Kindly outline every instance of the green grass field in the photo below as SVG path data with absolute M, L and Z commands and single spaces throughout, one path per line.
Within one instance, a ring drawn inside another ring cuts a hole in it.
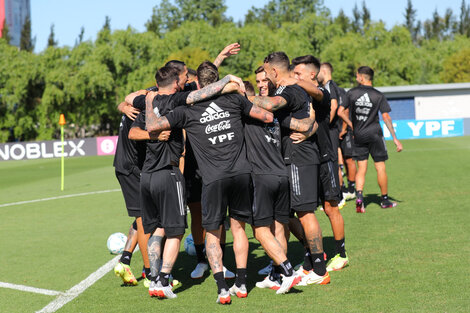
M 135 287 L 123 287 L 119 279 L 110 272 L 57 312 L 298 312 L 302 311 L 331 312 L 470 312 L 470 201 L 470 137 L 451 138 L 403 141 L 405 151 L 396 154 L 392 143 L 388 142 L 390 159 L 387 163 L 390 196 L 400 203 L 395 209 L 383 210 L 377 205 L 379 192 L 373 165 L 368 168 L 365 191 L 367 207 L 366 214 L 356 214 L 354 202 L 349 202 L 342 211 L 346 229 L 346 243 L 351 265 L 343 271 L 332 273 L 331 285 L 298 287 L 288 294 L 279 296 L 270 290 L 257 290 L 253 284 L 262 278 L 255 273 L 269 261 L 248 229 L 251 249 L 249 257 L 248 278 L 249 296 L 245 299 L 234 299 L 231 306 L 216 306 L 216 285 L 211 275 L 194 282 L 188 277 L 196 262 L 182 250 L 172 274 L 183 283 L 176 291 L 179 298 L 172 300 L 151 299 L 142 284 Z M 0 282 L 27 286 L 64 292 L 80 282 L 114 257 L 106 249 L 106 239 L 113 231 L 126 233 L 132 220 L 127 216 L 122 195 L 119 191 L 6 206 L 2 204 L 81 193 L 119 189 L 110 157 L 85 157 L 66 159 L 65 191 L 60 192 L 60 159 L 0 162 L 0 249 Z M 34 312 L 40 310 L 57 297 L 0 287 L 0 312 Z M 323 212 L 317 212 L 322 227 L 326 252 L 332 257 L 334 243 L 328 219 Z M 302 249 L 299 243 L 291 240 L 289 257 L 294 265 L 302 260 Z M 235 270 L 230 234 L 228 234 L 225 262 L 229 269 Z M 134 273 L 139 273 L 142 266 L 140 252 L 136 252 L 132 262 Z

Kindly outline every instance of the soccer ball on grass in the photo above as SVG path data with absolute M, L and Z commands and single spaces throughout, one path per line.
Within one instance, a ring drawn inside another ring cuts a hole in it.
M 111 254 L 121 254 L 127 241 L 127 236 L 122 233 L 118 232 L 110 235 L 107 241 L 107 247 Z

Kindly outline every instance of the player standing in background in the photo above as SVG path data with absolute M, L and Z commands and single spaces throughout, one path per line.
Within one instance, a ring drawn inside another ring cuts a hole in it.
M 391 109 L 384 95 L 373 87 L 374 70 L 367 66 L 362 66 L 357 69 L 356 80 L 360 85 L 349 90 L 346 94 L 345 100 L 338 113 L 339 115 L 353 131 L 354 139 L 354 159 L 357 160 L 358 166 L 356 177 L 356 187 L 357 191 L 356 210 L 359 213 L 364 213 L 365 209 L 363 191 L 367 169 L 369 154 L 372 156 L 377 173 L 377 178 L 381 193 L 380 207 L 384 208 L 390 208 L 394 207 L 398 204 L 389 200 L 388 196 L 388 180 L 386 172 L 385 162 L 388 158 L 387 150 L 381 126 L 380 126 L 378 113 L 381 112 L 385 124 L 390 132 L 398 153 L 403 149 L 402 145 L 396 137 L 391 118 L 389 114 Z M 351 111 L 351 121 L 348 115 L 343 112 L 349 107 Z

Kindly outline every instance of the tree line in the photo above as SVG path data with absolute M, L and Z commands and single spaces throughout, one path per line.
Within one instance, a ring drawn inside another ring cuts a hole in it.
M 59 136 L 58 120 L 61 112 L 67 117 L 67 134 L 69 138 L 117 134 L 120 117 L 115 107 L 130 92 L 154 85 L 154 72 L 170 59 L 184 60 L 192 69 L 205 60 L 213 60 L 224 46 L 233 42 L 240 42 L 242 49 L 240 54 L 227 59 L 221 67 L 221 75 L 231 73 L 254 82 L 254 71 L 262 62 L 265 56 L 272 51 L 283 50 L 291 57 L 312 54 L 334 65 L 334 80 L 344 88 L 353 86 L 355 70 L 361 65 L 370 65 L 376 72 L 375 86 L 444 83 L 470 81 L 470 6 L 463 0 L 460 14 L 455 15 L 449 10 L 441 17 L 436 11 L 432 18 L 422 22 L 416 20 L 416 11 L 409 0 L 404 12 L 404 23 L 387 29 L 383 21 L 374 21 L 364 2 L 361 8 L 355 7 L 350 18 L 342 11 L 334 17 L 320 0 L 272 0 L 261 8 L 251 7 L 243 22 L 235 22 L 225 15 L 226 8 L 224 0 L 163 0 L 153 11 L 146 24 L 147 31 L 139 33 L 129 25 L 128 29 L 111 31 L 111 20 L 107 17 L 95 41 L 83 41 L 84 31 L 82 27 L 74 47 L 60 47 L 54 37 L 54 26 L 52 25 L 47 48 L 39 54 L 33 53 L 34 41 L 31 37 L 31 24 L 26 24 L 19 49 L 8 44 L 8 29 L 0 42 L 0 142 L 19 140 L 48 140 Z

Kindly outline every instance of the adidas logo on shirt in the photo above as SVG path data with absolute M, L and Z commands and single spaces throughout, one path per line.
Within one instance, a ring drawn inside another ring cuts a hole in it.
M 361 96 L 361 97 L 356 100 L 356 106 L 361 107 L 372 107 L 372 104 L 369 97 L 368 92 Z
M 313 262 L 318 263 L 320 263 L 322 261 L 318 258 Z
M 205 123 L 220 119 L 226 118 L 230 116 L 230 113 L 226 111 L 223 111 L 218 105 L 213 102 L 211 102 L 209 106 L 206 109 L 204 113 L 202 113 L 200 120 L 201 123 Z
M 369 97 L 368 93 L 366 93 L 357 99 L 355 103 L 356 107 L 355 112 L 357 117 L 356 117 L 358 121 L 367 121 L 368 117 L 369 114 L 373 105 L 372 104 Z

